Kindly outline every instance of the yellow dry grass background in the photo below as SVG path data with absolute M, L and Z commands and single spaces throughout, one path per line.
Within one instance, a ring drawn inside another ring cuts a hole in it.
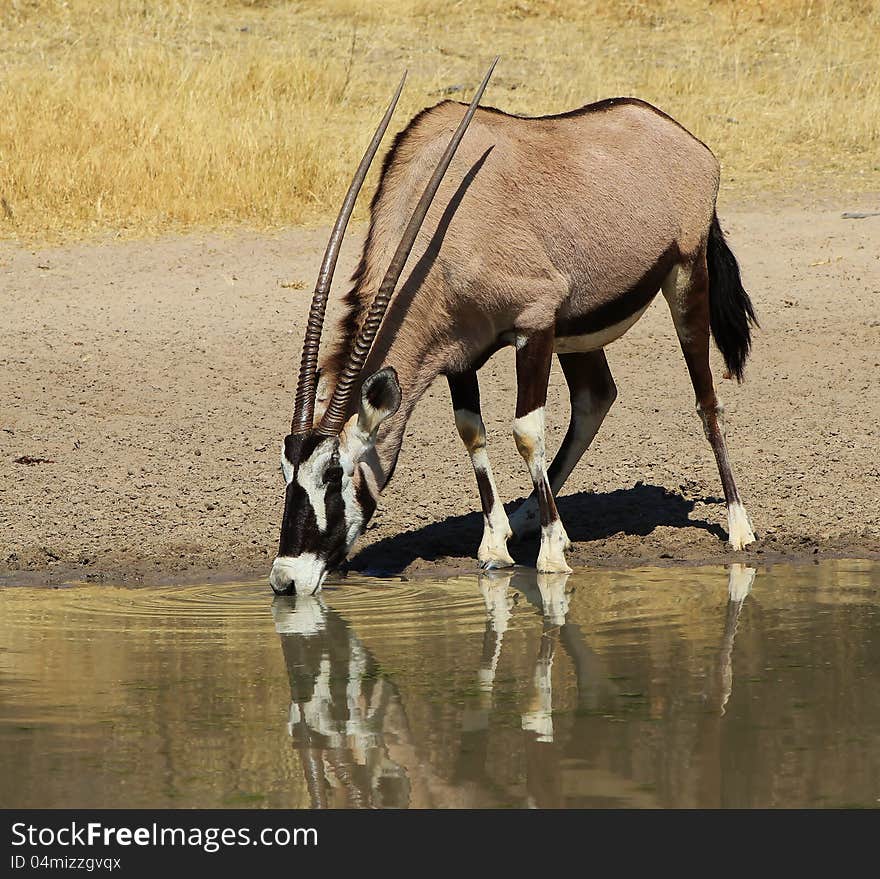
M 531 0 L 454 2 L 350 0 L 287 2 L 275 0 L 0 0 L 0 237 L 33 240 L 145 234 L 196 227 L 250 226 L 260 228 L 325 221 L 334 215 L 355 163 L 404 66 L 411 74 L 395 123 L 397 129 L 418 109 L 446 97 L 467 98 L 494 53 L 502 56 L 485 102 L 510 111 L 531 114 L 557 112 L 608 96 L 635 95 L 657 104 L 708 143 L 722 160 L 724 192 L 744 194 L 838 188 L 850 191 L 880 190 L 880 3 L 854 0 L 734 0 L 659 2 Z

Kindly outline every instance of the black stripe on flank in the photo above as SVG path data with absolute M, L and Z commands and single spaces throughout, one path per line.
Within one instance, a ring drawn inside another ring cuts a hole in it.
M 681 260 L 681 254 L 677 244 L 673 243 L 668 246 L 647 271 L 634 285 L 610 301 L 587 313 L 558 320 L 556 326 L 556 337 L 578 336 L 596 333 L 627 320 L 647 306 L 659 291 L 663 282 L 675 264 Z

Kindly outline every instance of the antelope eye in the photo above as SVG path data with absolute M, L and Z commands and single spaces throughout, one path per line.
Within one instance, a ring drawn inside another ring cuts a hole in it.
M 332 466 L 326 470 L 323 476 L 323 480 L 324 484 L 341 482 L 342 478 L 342 468 L 339 466 Z

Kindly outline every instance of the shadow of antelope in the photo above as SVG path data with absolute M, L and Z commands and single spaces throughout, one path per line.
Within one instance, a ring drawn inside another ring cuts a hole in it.
M 631 488 L 604 493 L 583 492 L 559 498 L 556 505 L 567 520 L 569 537 L 578 543 L 601 540 L 619 533 L 634 536 L 647 536 L 660 526 L 700 529 L 724 541 L 725 534 L 721 526 L 691 516 L 697 503 L 724 503 L 723 498 L 711 496 L 691 499 L 656 485 L 639 482 Z M 479 540 L 483 527 L 483 517 L 477 512 L 451 517 L 377 541 L 356 554 L 349 564 L 349 569 L 378 575 L 400 573 L 416 560 L 471 559 L 473 543 Z M 532 566 L 538 550 L 539 536 L 534 535 L 510 545 L 516 563 Z M 507 507 L 515 508 L 521 501 L 514 501 Z

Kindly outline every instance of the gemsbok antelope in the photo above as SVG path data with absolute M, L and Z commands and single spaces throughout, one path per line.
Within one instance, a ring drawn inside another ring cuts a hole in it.
M 660 289 L 667 300 L 695 392 L 698 412 L 717 461 L 727 505 L 730 545 L 738 550 L 755 540 L 726 452 L 722 416 L 709 365 L 710 328 L 730 374 L 742 379 L 755 313 L 714 211 L 720 170 L 711 150 L 663 112 L 636 98 L 613 98 L 559 115 L 525 118 L 478 106 L 495 61 L 468 107 L 447 100 L 419 113 L 397 137 L 386 158 L 371 208 L 371 222 L 335 348 L 317 362 L 326 304 L 342 238 L 360 188 L 402 91 L 401 83 L 362 160 L 333 229 L 319 273 L 306 328 L 291 432 L 284 440 L 281 464 L 287 488 L 278 551 L 269 580 L 277 593 L 318 591 L 328 571 L 342 562 L 376 508 L 378 496 L 392 476 L 410 414 L 427 388 L 441 374 L 449 382 L 456 426 L 474 466 L 484 517 L 484 535 L 477 554 L 482 568 L 511 566 L 507 539 L 541 529 L 538 571 L 564 573 L 569 542 L 553 499 L 589 445 L 617 395 L 603 349 L 633 326 Z M 513 435 L 531 477 L 534 492 L 508 520 L 495 488 L 480 411 L 477 371 L 501 346 L 515 346 L 517 395 Z M 570 390 L 571 420 L 563 442 L 549 469 L 545 457 L 544 411 L 552 353 L 556 352 Z

